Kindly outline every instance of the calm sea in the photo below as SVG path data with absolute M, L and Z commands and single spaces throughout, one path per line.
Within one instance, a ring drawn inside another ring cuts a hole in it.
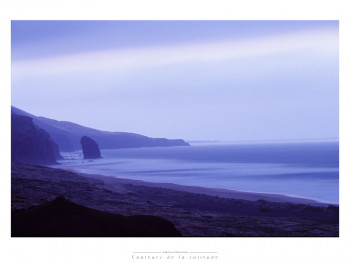
M 194 143 L 189 147 L 149 148 L 102 150 L 103 159 L 95 160 L 83 160 L 81 151 L 70 153 L 61 153 L 66 160 L 60 161 L 59 168 L 66 168 L 85 173 L 109 175 L 115 177 L 141 180 L 151 182 L 174 183 L 183 185 L 230 189 L 251 192 L 274 193 L 297 197 L 302 197 L 329 203 L 339 203 L 339 146 L 338 141 L 305 141 L 301 142 L 271 142 L 249 143 Z

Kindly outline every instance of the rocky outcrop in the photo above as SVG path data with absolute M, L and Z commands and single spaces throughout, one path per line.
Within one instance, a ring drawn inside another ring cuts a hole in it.
M 33 120 L 34 124 L 48 132 L 51 136 L 52 140 L 59 145 L 60 150 L 69 152 L 82 149 L 79 141 L 82 136 L 87 136 L 96 141 L 101 149 L 137 148 L 142 147 L 161 147 L 184 146 L 189 146 L 188 143 L 181 139 L 153 138 L 138 134 L 123 132 L 111 132 L 98 130 L 82 126 L 75 123 L 64 121 L 59 121 L 43 117 L 38 117 L 12 106 L 10 110 L 18 115 L 28 116 L 34 119 Z
M 171 222 L 156 216 L 141 215 L 127 216 L 105 212 L 85 207 L 71 202 L 62 197 L 58 197 L 53 201 L 38 206 L 32 207 L 26 210 L 13 211 L 11 218 L 11 231 L 12 237 L 172 237 L 181 236 L 181 234 L 174 226 Z
M 101 158 L 101 155 L 98 144 L 92 139 L 86 136 L 83 136 L 80 141 L 83 151 L 84 159 L 96 159 Z
M 11 158 L 12 162 L 18 162 L 30 164 L 56 164 L 56 159 L 62 159 L 59 152 L 57 144 L 54 143 L 47 132 L 33 124 L 32 118 L 24 116 L 20 116 L 12 113 L 11 118 Z

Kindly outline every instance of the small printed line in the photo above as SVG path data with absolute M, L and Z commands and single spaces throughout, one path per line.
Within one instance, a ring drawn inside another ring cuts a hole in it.
M 214 254 L 219 252 L 176 252 L 177 254 L 186 253 L 201 254 L 205 253 L 210 254 Z M 159 253 L 157 254 L 162 253 L 164 252 L 162 252 L 131 252 L 134 253 L 143 253 L 141 254 L 148 253 L 152 254 Z
M 163 253 L 161 252 L 131 252 L 134 253 Z
M 217 252 L 187 252 L 189 253 L 200 254 L 204 253 L 215 254 L 219 252 Z

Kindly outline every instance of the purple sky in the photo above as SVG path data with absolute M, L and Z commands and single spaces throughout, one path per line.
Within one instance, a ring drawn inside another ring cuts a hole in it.
M 133 132 L 155 137 L 181 138 L 185 139 L 251 140 L 305 139 L 338 138 L 338 21 L 12 21 L 12 105 L 36 115 L 70 121 L 101 130 Z

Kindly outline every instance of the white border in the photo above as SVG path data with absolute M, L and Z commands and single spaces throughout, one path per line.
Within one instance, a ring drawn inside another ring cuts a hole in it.
M 0 116 L 1 124 L 1 192 L 0 204 L 2 212 L 0 217 L 1 237 L 1 262 L 8 262 L 122 262 L 152 262 L 131 260 L 131 251 L 161 251 L 165 250 L 190 251 L 218 251 L 219 260 L 210 262 L 299 262 L 350 262 L 349 243 L 349 195 L 345 192 L 349 192 L 349 128 L 349 81 L 350 71 L 349 62 L 350 56 L 349 51 L 350 43 L 349 39 L 350 25 L 346 1 L 298 0 L 279 1 L 275 0 L 262 1 L 257 0 L 235 1 L 191 1 L 131 0 L 127 1 L 83 0 L 76 1 L 70 0 L 57 1 L 39 0 L 2 0 L 0 4 L 1 30 L 0 52 L 1 87 Z M 180 238 L 139 239 L 131 238 L 102 238 L 98 239 L 78 238 L 20 239 L 10 238 L 10 89 L 10 22 L 12 20 L 27 19 L 57 19 L 61 20 L 72 19 L 108 19 L 117 20 L 122 19 L 191 20 L 203 19 L 236 20 L 271 20 L 296 20 L 300 19 L 315 20 L 340 20 L 340 138 L 340 191 L 341 195 L 340 202 L 341 213 L 340 238 Z M 169 262 L 185 262 L 175 260 Z M 155 262 L 168 262 L 166 261 L 151 261 Z

